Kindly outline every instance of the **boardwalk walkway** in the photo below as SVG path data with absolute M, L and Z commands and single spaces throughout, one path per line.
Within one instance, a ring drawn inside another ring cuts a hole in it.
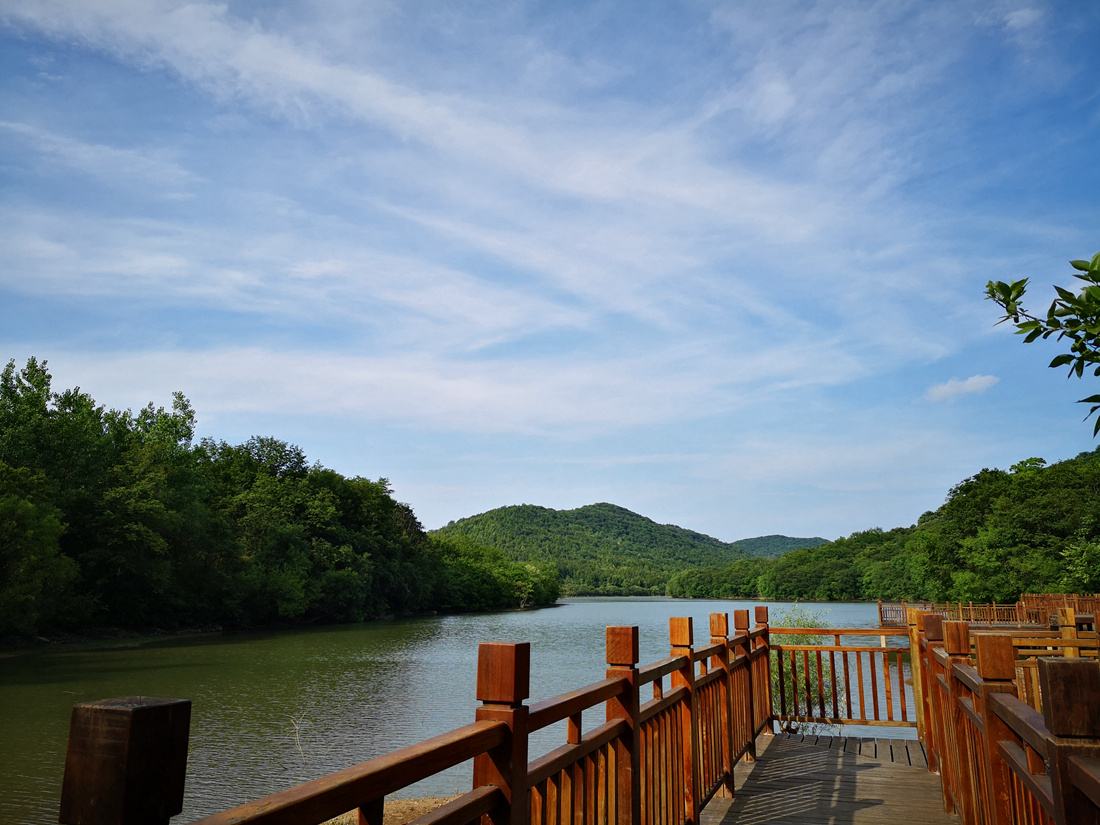
M 959 824 L 956 817 L 944 813 L 939 778 L 925 769 L 908 764 L 909 750 L 897 740 L 882 751 L 881 740 L 822 737 L 822 743 L 799 741 L 799 737 L 763 736 L 758 741 L 759 757 L 756 763 L 740 763 L 736 769 L 736 799 L 714 799 L 703 813 L 700 825 L 757 825 L 785 823 L 804 825 L 841 825 L 845 823 L 897 825 L 900 821 L 924 825 Z M 851 750 L 872 750 L 889 758 L 871 758 Z

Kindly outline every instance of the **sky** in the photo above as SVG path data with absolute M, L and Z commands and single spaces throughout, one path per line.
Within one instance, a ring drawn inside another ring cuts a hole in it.
M 1100 4 L 1072 2 L 488 2 L 141 2 L 0 0 L 0 359 L 47 358 L 58 389 L 79 386 L 112 408 L 165 404 L 181 389 L 197 408 L 200 435 L 233 441 L 273 434 L 344 474 L 387 478 L 428 528 L 508 503 L 570 508 L 602 500 L 728 540 L 769 533 L 827 536 L 911 524 L 965 477 L 1034 455 L 1055 462 L 1096 446 L 1077 400 L 1098 389 L 1045 366 L 1059 350 L 1053 342 L 1023 346 L 983 297 L 986 280 L 1031 277 L 1028 305 L 1045 311 L 1054 285 L 1072 281 L 1067 261 L 1100 251 Z

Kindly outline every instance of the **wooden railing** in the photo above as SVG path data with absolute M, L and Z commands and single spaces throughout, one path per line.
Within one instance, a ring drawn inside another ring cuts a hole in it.
M 1034 662 L 1043 699 L 1041 712 L 1020 697 L 1020 653 L 1035 645 L 1037 640 L 943 619 L 938 614 L 910 615 L 917 632 L 918 705 L 922 718 L 921 733 L 930 769 L 940 774 L 945 810 L 957 813 L 964 825 L 1087 825 L 1100 823 L 1100 663 L 1077 654 L 1078 645 L 1043 651 L 1057 656 L 1041 656 Z
M 906 627 L 909 608 L 938 614 L 946 620 L 958 620 L 984 624 L 1048 624 L 1051 611 L 1042 606 L 1021 601 L 1011 604 L 960 602 L 933 603 L 929 602 L 908 602 L 888 603 L 880 600 L 877 604 L 880 627 Z
M 817 639 L 832 637 L 832 644 L 790 644 L 780 641 L 772 641 L 772 666 L 777 676 L 778 692 L 775 719 L 786 722 L 915 727 L 917 722 L 911 709 L 915 707 L 911 683 L 906 677 L 905 663 L 908 659 L 908 631 L 900 628 L 770 628 L 774 639 L 782 639 L 784 635 L 808 636 Z M 844 637 L 879 637 L 880 644 L 842 644 Z M 895 647 L 883 643 L 888 637 L 898 643 Z
M 1023 594 L 1015 604 L 959 602 L 934 603 L 930 602 L 877 602 L 880 627 L 902 627 L 906 625 L 909 608 L 924 612 L 936 613 L 946 620 L 965 621 L 978 624 L 1027 624 L 1046 625 L 1053 624 L 1060 609 L 1072 608 L 1079 617 L 1087 617 L 1085 623 L 1091 625 L 1100 608 L 1100 594 Z
M 1060 608 L 1072 608 L 1077 614 L 1090 614 L 1094 616 L 1100 611 L 1100 594 L 1021 594 L 1020 601 L 1028 607 L 1042 609 L 1047 615 L 1054 615 Z
M 696 648 L 691 618 L 671 619 L 669 658 L 638 667 L 638 627 L 607 627 L 605 679 L 576 690 L 529 705 L 530 645 L 491 642 L 478 646 L 476 697 L 480 702 L 473 723 L 403 749 L 200 820 L 202 825 L 314 825 L 355 810 L 360 825 L 382 825 L 385 797 L 446 769 L 473 761 L 473 790 L 415 820 L 414 825 L 672 825 L 698 824 L 701 808 L 715 795 L 732 796 L 734 767 L 739 760 L 754 760 L 756 737 L 773 729 L 768 608 L 757 607 L 752 629 L 747 609 L 735 611 L 732 635 L 727 613 L 710 614 L 710 642 Z M 162 825 L 182 809 L 191 702 L 139 697 L 76 705 L 73 710 L 59 821 L 68 825 Z M 529 734 L 565 720 L 567 742 L 536 759 L 528 759 Z M 584 731 L 583 714 L 601 711 L 605 721 Z M 651 684 L 652 697 L 643 703 L 640 690 Z

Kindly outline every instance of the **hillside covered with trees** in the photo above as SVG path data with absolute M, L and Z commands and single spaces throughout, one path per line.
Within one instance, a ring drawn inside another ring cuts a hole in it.
M 207 439 L 195 442 L 195 414 L 184 396 L 176 393 L 171 410 L 149 406 L 136 412 L 106 409 L 77 388 L 55 393 L 46 364 L 31 359 L 21 371 L 10 361 L 0 375 L 0 637 L 111 627 L 142 629 L 349 621 L 422 610 L 463 611 L 552 603 L 559 596 L 555 570 L 507 559 L 502 553 L 470 542 L 426 535 L 410 507 L 395 500 L 386 479 L 349 478 L 308 461 L 301 449 L 273 438 L 256 437 L 238 445 Z
M 954 486 L 941 508 L 921 516 L 916 525 L 889 530 L 870 529 L 811 549 L 793 551 L 774 559 L 750 559 L 682 572 L 669 580 L 668 595 L 683 597 L 749 597 L 826 600 L 873 599 L 1015 601 L 1021 592 L 1095 592 L 1100 590 L 1100 448 L 1049 466 L 1037 457 L 1020 461 L 1008 471 L 986 469 Z
M 451 538 L 459 537 L 477 544 L 497 548 L 513 559 L 527 562 L 544 561 L 556 564 L 564 595 L 620 595 L 663 594 L 670 576 L 689 567 L 724 564 L 735 558 L 779 554 L 795 548 L 819 545 L 826 539 L 767 536 L 730 543 L 673 525 L 662 525 L 624 508 L 603 502 L 566 511 L 524 504 L 499 508 L 450 523 L 434 535 Z

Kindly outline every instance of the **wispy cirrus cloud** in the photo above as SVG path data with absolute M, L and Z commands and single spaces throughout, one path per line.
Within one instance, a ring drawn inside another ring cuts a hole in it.
M 861 405 L 884 380 L 902 408 L 931 381 L 941 358 L 959 359 L 964 375 L 1003 368 L 964 355 L 991 335 L 979 283 L 1000 269 L 1045 264 L 1053 250 L 1084 242 L 1091 223 L 1071 199 L 1022 196 L 1033 173 L 1042 192 L 1061 175 L 1044 150 L 1056 135 L 1065 164 L 1092 155 L 1052 117 L 1037 117 L 1017 146 L 1020 115 L 1055 98 L 1069 108 L 1079 95 L 1060 96 L 1067 73 L 1031 72 L 1064 15 L 1045 3 L 778 2 L 763 10 L 726 4 L 586 7 L 355 5 L 289 0 L 256 8 L 213 2 L 32 0 L 0 9 L 0 37 L 11 47 L 13 74 L 0 85 L 0 138 L 10 151 L 0 203 L 0 290 L 12 303 L 73 321 L 34 328 L 33 313 L 11 313 L 8 351 L 50 356 L 62 379 L 101 393 L 106 403 L 136 405 L 180 387 L 220 422 L 282 414 L 319 439 L 363 420 L 379 431 L 496 440 L 497 456 L 525 457 L 516 440 L 550 440 L 564 468 L 658 468 L 629 456 L 667 456 L 666 466 L 700 465 L 673 496 L 633 479 L 655 502 L 688 500 L 738 466 L 721 460 L 733 432 L 773 487 L 805 477 L 828 488 L 829 463 L 852 443 L 836 495 L 872 492 L 886 465 L 915 460 L 855 423 Z M 951 434 L 971 405 L 926 406 L 935 423 L 929 445 L 967 444 Z M 983 372 L 928 391 L 940 399 L 987 389 Z M 818 411 L 807 420 L 829 432 L 797 439 L 790 410 Z M 1087 50 L 1066 49 L 1066 64 L 1088 62 Z M 119 317 L 135 344 L 120 350 Z
M 24 142 L 26 147 L 45 161 L 60 166 L 67 172 L 76 171 L 99 179 L 109 185 L 131 186 L 139 183 L 152 188 L 147 191 L 153 197 L 183 197 L 202 178 L 161 153 L 113 146 L 107 144 L 84 141 L 27 123 L 0 120 L 0 137 L 4 134 Z

